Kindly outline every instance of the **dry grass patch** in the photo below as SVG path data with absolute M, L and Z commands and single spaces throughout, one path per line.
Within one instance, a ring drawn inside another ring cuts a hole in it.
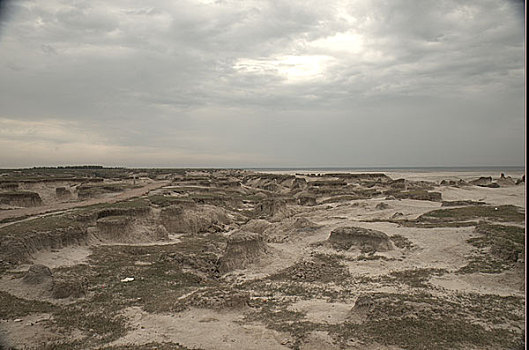
M 476 232 L 482 235 L 472 238 L 466 241 L 479 249 L 474 255 L 469 257 L 470 262 L 458 271 L 460 273 L 472 273 L 476 272 L 489 273 L 500 273 L 513 267 L 520 259 L 525 251 L 525 230 L 523 227 L 482 223 L 476 227 Z
M 409 294 L 373 293 L 361 296 L 351 314 L 361 312 L 366 319 L 362 322 L 347 322 L 331 330 L 335 337 L 344 345 L 351 339 L 359 339 L 366 342 L 397 346 L 408 349 L 464 349 L 469 347 L 507 349 L 513 349 L 518 345 L 521 335 L 519 331 L 509 330 L 508 323 L 523 318 L 523 299 L 510 297 L 504 298 L 492 295 L 461 294 L 453 298 L 434 296 L 427 293 Z M 487 328 L 481 325 L 486 322 Z
M 490 206 L 482 205 L 473 205 L 469 206 L 457 208 L 442 209 L 431 211 L 422 215 L 418 219 L 418 221 L 423 222 L 450 221 L 463 221 L 477 219 L 487 219 L 496 221 L 511 222 L 524 222 L 525 218 L 524 211 L 520 208 L 513 205 Z

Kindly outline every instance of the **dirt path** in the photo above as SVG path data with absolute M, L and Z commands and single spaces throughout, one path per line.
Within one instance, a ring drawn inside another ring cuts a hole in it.
M 34 216 L 58 211 L 62 211 L 78 207 L 86 206 L 105 203 L 113 203 L 144 195 L 150 191 L 164 186 L 169 184 L 171 181 L 156 181 L 158 182 L 151 183 L 143 187 L 127 190 L 113 197 L 96 198 L 83 201 L 59 203 L 36 207 L 0 211 L 0 221 L 7 219 L 18 218 L 25 219 L 30 216 Z M 1 227 L 8 225 L 17 221 L 13 221 L 5 224 L 0 224 Z

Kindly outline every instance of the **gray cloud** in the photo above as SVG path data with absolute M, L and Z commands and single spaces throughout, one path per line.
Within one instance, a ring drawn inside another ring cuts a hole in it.
M 0 166 L 26 166 L 69 162 L 151 166 L 357 166 L 521 165 L 524 158 L 524 33 L 520 2 L 491 0 L 469 1 L 303 1 L 160 1 L 153 3 L 122 1 L 79 1 L 57 0 L 42 2 L 25 0 L 10 3 L 10 14 L 4 22 L 0 44 L 0 120 L 7 131 L 0 133 Z

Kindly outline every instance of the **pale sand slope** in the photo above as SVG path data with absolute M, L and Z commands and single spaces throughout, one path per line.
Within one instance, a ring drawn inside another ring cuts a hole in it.
M 266 328 L 262 325 L 252 324 L 240 324 L 244 321 L 241 312 L 220 312 L 204 309 L 192 309 L 173 315 L 150 314 L 143 311 L 139 308 L 134 307 L 125 310 L 124 314 L 130 321 L 133 331 L 111 345 L 142 344 L 153 342 L 165 342 L 169 341 L 182 343 L 189 347 L 197 347 L 207 349 L 237 349 L 260 350 L 289 349 L 283 345 L 289 340 L 289 336 Z

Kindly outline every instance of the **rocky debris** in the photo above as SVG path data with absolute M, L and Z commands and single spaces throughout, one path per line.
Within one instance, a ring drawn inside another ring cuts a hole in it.
M 466 186 L 470 186 L 470 184 L 466 181 L 461 179 L 457 182 L 457 186 L 459 187 Z
M 379 210 L 383 210 L 388 209 L 391 207 L 386 203 L 382 202 L 378 204 L 377 204 L 375 208 Z
M 440 183 L 441 186 L 450 186 L 457 187 L 468 186 L 471 185 L 467 182 L 461 179 L 457 180 L 458 181 L 454 180 L 448 179 L 450 180 L 445 179 L 444 181 L 443 179 Z
M 335 247 L 346 250 L 352 247 L 357 247 L 364 251 L 388 251 L 393 249 L 393 246 L 389 237 L 383 232 L 375 230 L 358 227 L 341 227 L 332 231 L 328 240 Z
M 481 177 L 477 179 L 470 181 L 470 184 L 477 186 L 487 187 L 491 185 L 493 182 L 493 181 L 492 177 L 488 176 L 490 177 Z
M 525 175 L 521 175 L 523 176 L 521 178 L 516 180 L 516 185 L 523 184 L 525 183 Z
M 453 180 L 445 179 L 440 182 L 441 187 L 442 186 L 453 186 L 457 185 L 457 181 Z
M 32 207 L 42 205 L 42 200 L 38 193 L 26 191 L 10 191 L 8 192 L 0 192 L 0 204 L 5 204 L 13 206 L 26 207 Z
M 270 249 L 264 241 L 262 236 L 256 233 L 243 231 L 238 231 L 231 235 L 228 240 L 225 252 L 219 260 L 219 272 L 223 274 L 233 270 L 246 268 L 249 265 L 257 262 L 264 256 L 270 252 Z
M 497 182 L 499 186 L 503 187 L 514 186 L 516 185 L 516 182 L 509 176 L 506 177 L 503 173 L 501 173 L 500 178 L 495 182 Z
M 401 212 L 395 212 L 391 217 L 391 219 L 396 219 L 404 216 L 405 215 Z
M 45 283 L 49 283 L 53 281 L 53 275 L 51 270 L 47 266 L 39 264 L 35 264 L 30 266 L 29 270 L 24 274 L 22 281 L 26 284 L 33 285 L 37 285 Z

